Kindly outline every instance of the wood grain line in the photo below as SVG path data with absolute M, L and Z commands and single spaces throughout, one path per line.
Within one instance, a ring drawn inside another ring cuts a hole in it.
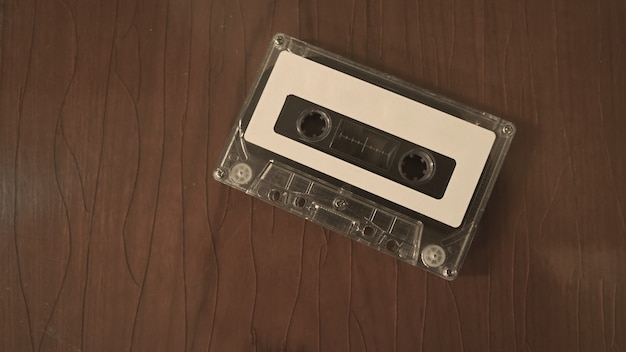
M 209 234 L 211 245 L 211 252 L 214 263 L 216 270 L 216 276 L 214 293 L 213 312 L 211 319 L 211 327 L 208 334 L 207 352 L 211 351 L 211 347 L 213 339 L 213 335 L 215 323 L 217 306 L 218 302 L 219 284 L 220 280 L 219 267 L 219 262 L 217 257 L 217 253 L 215 245 L 215 239 L 214 237 L 218 230 L 219 232 L 219 228 L 215 231 L 212 229 L 209 211 L 208 183 L 210 182 L 210 173 L 208 167 L 208 161 L 207 164 L 207 169 L 205 177 L 206 193 L 207 191 L 206 202 L 206 211 L 207 225 L 209 230 Z M 208 158 L 208 153 L 209 141 L 207 137 L 207 160 Z M 231 192 L 227 191 L 227 195 L 229 196 Z M 229 199 L 230 197 L 226 198 Z
M 241 0 L 236 0 L 237 8 L 239 15 L 241 19 L 240 23 L 241 25 L 242 41 L 243 43 L 242 48 L 243 52 L 242 53 L 243 57 L 247 57 L 247 52 L 246 47 L 247 49 L 246 30 L 244 23 L 245 24 L 246 22 L 244 18 L 243 12 L 241 4 Z M 244 67 L 243 72 L 243 77 L 244 87 L 248 87 L 247 67 Z
M 213 339 L 213 335 L 215 323 L 218 301 L 220 277 L 219 271 L 219 261 L 217 255 L 215 240 L 214 236 L 218 233 L 225 218 L 225 211 L 221 221 L 218 225 L 218 228 L 214 230 L 212 228 L 209 211 L 209 200 L 208 193 L 209 183 L 211 179 L 208 166 L 205 177 L 206 190 L 207 194 L 206 199 L 206 212 L 207 224 L 209 231 L 209 235 L 211 243 L 211 252 L 216 270 L 216 276 L 214 294 L 213 311 L 211 327 L 208 336 L 207 352 L 211 351 L 211 347 Z M 209 165 L 208 160 L 209 155 L 208 151 L 209 145 L 209 140 L 207 137 L 207 165 Z M 226 203 L 228 203 L 230 196 L 230 188 L 227 191 L 227 198 Z
M 415 2 L 416 7 L 417 29 L 417 37 L 420 38 L 418 47 L 419 49 L 420 57 L 422 58 L 424 57 L 424 53 L 422 35 L 421 21 L 420 17 L 421 13 L 420 9 L 421 9 L 419 0 Z M 425 65 L 423 61 L 420 63 L 421 71 L 421 77 L 424 77 L 425 73 Z
M 60 113 L 55 130 L 55 133 L 53 151 L 53 157 L 55 168 L 55 178 L 56 184 L 63 206 L 65 218 L 68 230 L 68 253 L 65 266 L 58 293 L 57 293 L 51 308 L 50 314 L 45 323 L 43 331 L 44 331 L 40 339 L 37 351 L 41 351 L 41 346 L 42 346 L 44 337 L 48 332 L 49 325 L 56 310 L 57 305 L 66 281 L 72 256 L 72 229 L 67 202 L 64 196 L 60 185 L 59 174 L 57 164 L 57 158 L 56 145 L 60 127 Z
M 26 295 L 21 264 L 17 230 L 18 202 L 18 195 L 19 191 L 17 170 L 19 165 L 19 154 L 23 113 L 23 108 L 25 96 L 29 82 L 32 63 L 32 54 L 34 46 L 34 42 L 37 25 L 37 5 L 38 1 L 34 0 L 33 5 L 33 14 L 31 32 L 28 54 L 26 73 L 19 97 L 18 113 L 17 120 L 16 143 L 14 159 L 14 204 L 13 220 L 14 248 L 16 255 L 16 263 L 20 290 L 25 309 L 29 336 L 31 345 L 31 351 L 35 352 L 35 346 L 30 309 Z
M 602 339 L 604 351 L 608 351 L 607 350 L 606 329 L 605 318 L 604 293 L 604 282 L 601 278 L 599 284 L 599 306 L 600 319 L 602 334 L 603 339 Z
M 151 259 L 156 222 L 159 205 L 165 153 L 166 114 L 166 79 L 167 48 L 168 44 L 167 35 L 169 28 L 169 0 L 167 0 L 163 37 L 164 45 L 162 61 L 163 59 L 162 75 L 163 79 L 162 98 L 162 111 L 161 122 L 162 126 L 161 143 L 161 155 L 159 165 L 159 172 L 157 182 L 156 198 L 153 216 L 148 243 L 147 257 L 141 284 L 139 290 L 139 295 L 137 302 L 132 325 L 130 337 L 130 346 L 129 350 L 133 351 L 135 344 L 135 337 L 138 321 L 138 315 L 142 302 Z
M 577 279 L 576 286 L 576 292 L 577 290 L 576 299 L 576 313 L 575 311 L 576 319 L 576 332 L 577 346 L 577 350 L 580 351 L 580 343 L 581 339 L 580 332 L 580 279 Z
M 611 180 L 612 186 L 614 190 L 618 190 L 618 184 L 616 181 L 613 164 L 614 164 L 610 158 L 609 149 L 606 141 L 607 137 L 605 131 L 605 119 L 603 106 L 601 102 L 598 104 L 599 112 L 599 116 L 602 136 L 601 141 L 603 148 L 608 167 L 608 174 Z M 614 194 L 618 212 L 622 227 L 622 231 L 626 232 L 626 221 L 624 217 L 624 213 L 622 205 L 620 201 L 619 194 L 618 192 L 611 192 Z M 601 94 L 600 89 L 598 86 L 598 97 L 602 97 L 602 92 Z
M 352 0 L 352 10 L 350 14 L 350 18 L 348 28 L 347 36 L 346 41 L 347 39 L 347 44 L 348 54 L 351 56 L 353 53 L 353 44 L 354 30 L 355 22 L 356 4 L 356 0 Z
M 528 53 L 528 63 L 530 82 L 532 97 L 533 117 L 532 115 L 534 125 L 538 125 L 538 120 L 539 114 L 536 102 L 538 97 L 537 98 L 536 88 L 534 80 L 533 57 L 533 52 L 530 46 L 530 41 L 531 36 L 529 32 L 528 15 L 528 2 L 524 2 L 523 12 L 523 18 L 525 30 L 525 45 L 527 49 Z M 535 154 L 533 149 L 533 153 L 531 156 L 531 161 Z
M 269 20 L 270 22 L 268 27 L 269 27 L 272 32 L 272 36 L 274 31 L 274 22 L 276 15 L 276 0 L 272 0 L 271 5 L 271 15 Z
M 564 174 L 566 169 L 570 165 L 568 160 L 568 163 L 564 164 L 560 172 L 550 198 L 549 202 L 546 207 L 541 217 L 541 220 L 538 226 L 539 228 L 539 235 L 543 237 L 543 228 L 546 220 L 551 209 L 554 204 Z
M 129 35 L 130 31 L 134 29 L 136 30 L 135 23 L 137 15 L 137 10 L 139 1 L 137 0 L 136 0 L 134 4 L 136 5 L 133 8 L 133 12 L 130 19 L 129 24 L 125 31 L 120 35 L 120 38 L 125 38 Z M 141 72 L 141 70 L 138 71 Z
M 317 324 L 318 332 L 318 341 L 317 339 L 318 352 L 321 350 L 322 336 L 321 303 L 321 270 L 327 258 L 328 252 L 328 245 L 326 237 L 326 233 L 325 228 L 319 227 L 325 240 L 320 247 L 318 257 L 318 263 L 317 267 L 318 271 L 317 280 L 317 302 L 316 300 L 317 308 L 317 314 L 318 320 Z
M 462 329 L 460 313 L 457 302 L 457 301 L 449 281 L 445 283 L 445 284 L 447 288 L 452 299 L 453 306 L 457 317 L 457 320 L 456 318 L 461 347 L 461 352 L 465 351 L 464 350 L 464 338 Z
M 486 315 L 487 319 L 486 334 L 485 338 L 486 338 L 488 349 L 489 352 L 491 351 L 491 340 L 490 336 L 491 326 L 491 282 L 492 278 L 491 271 L 491 265 L 487 265 L 487 300 Z
M 515 222 L 513 234 L 512 245 L 512 249 L 511 264 L 510 277 L 512 278 L 511 301 L 511 310 L 513 319 L 512 320 L 514 335 L 514 341 L 515 351 L 518 351 L 518 346 L 519 344 L 518 339 L 517 316 L 515 306 L 515 289 L 516 287 L 515 272 L 517 260 L 517 248 L 518 228 L 523 214 L 525 214 L 525 202 L 522 198 L 523 207 Z M 522 333 L 522 344 L 524 340 L 524 335 Z
M 384 62 L 384 57 L 385 51 L 383 47 L 383 44 L 385 40 L 384 34 L 385 26 L 383 25 L 384 21 L 384 13 L 383 0 L 379 0 L 378 3 L 379 6 L 378 11 L 378 17 L 379 17 L 378 21 L 381 25 L 380 26 L 380 33 L 378 43 L 378 59 L 382 62 Z
M 429 38 L 432 44 L 432 52 L 434 53 L 435 57 L 434 56 L 435 61 L 434 66 L 435 79 L 435 83 L 438 85 L 441 83 L 439 77 L 439 69 L 437 69 L 439 65 L 439 55 L 437 46 L 437 42 L 435 38 L 435 37 L 430 36 L 432 37 Z
M 139 281 L 137 277 L 133 272 L 130 262 L 128 247 L 128 231 L 127 227 L 130 215 L 130 211 L 135 203 L 137 186 L 138 186 L 139 172 L 143 163 L 141 158 L 142 132 L 141 124 L 139 120 L 138 101 L 132 93 L 128 85 L 120 76 L 117 70 L 117 62 L 113 71 L 114 76 L 130 100 L 133 108 L 134 121 L 137 128 L 136 144 L 137 150 L 137 157 L 135 162 L 136 168 L 134 176 L 133 184 L 130 195 L 130 199 L 126 208 L 124 218 L 122 224 L 122 241 L 124 258 L 127 271 L 131 280 L 135 287 L 139 287 Z M 132 29 L 136 31 L 135 21 L 137 2 L 135 2 L 135 9 L 129 25 L 125 33 L 120 38 L 126 38 Z M 138 57 L 140 57 L 140 42 L 138 39 L 137 43 Z M 138 60 L 138 71 L 141 72 L 141 60 Z M 114 57 L 117 57 L 117 48 L 115 45 L 114 50 Z M 141 75 L 139 75 L 139 91 L 141 91 L 140 87 L 141 83 Z
M 351 337 L 351 329 L 352 327 L 351 322 L 352 306 L 353 284 L 353 249 L 354 241 L 350 241 L 349 248 L 349 284 L 348 307 L 348 313 L 346 318 L 346 323 L 348 327 L 347 332 L 348 350 L 352 352 Z
M 83 177 L 81 173 L 77 158 L 75 154 L 73 149 L 72 149 L 66 136 L 63 118 L 61 117 L 59 126 L 61 131 L 61 136 L 72 159 L 75 170 L 76 170 L 79 182 L 79 186 L 82 196 L 81 195 L 83 211 L 88 212 L 90 211 L 87 208 L 87 202 L 84 187 Z M 70 85 L 68 85 L 68 90 L 65 94 L 67 95 L 69 90 Z M 62 104 L 63 106 L 65 103 L 65 97 Z M 59 114 L 62 115 L 62 108 Z M 75 79 L 72 77 L 72 81 Z
M 184 324 L 185 335 L 184 338 L 184 351 L 188 351 L 188 328 L 189 324 L 188 319 L 188 285 L 186 259 L 187 258 L 186 251 L 186 229 L 184 217 L 185 211 L 184 181 L 183 174 L 183 144 L 185 132 L 185 124 L 183 121 L 182 128 L 182 136 L 180 146 L 181 150 L 180 157 L 180 175 L 181 179 L 180 190 L 180 194 L 182 201 L 181 205 L 183 217 L 181 224 L 182 250 L 182 259 L 183 293 Z
M 81 350 L 76 346 L 70 344 L 66 341 L 53 330 L 49 327 L 44 330 L 44 335 L 49 337 L 53 339 L 58 343 L 62 344 L 66 349 L 67 350 L 71 350 L 77 352 L 81 352 Z M 43 336 L 42 339 L 43 341 Z
M 139 0 L 135 0 L 135 5 L 132 20 L 131 20 L 128 33 L 130 33 L 131 28 L 136 34 L 137 32 L 136 19 L 137 11 Z M 142 75 L 139 75 L 137 85 L 137 95 L 136 100 L 139 100 L 141 96 L 143 79 L 142 81 Z M 137 57 L 142 58 L 142 47 L 141 40 L 137 39 Z M 137 60 L 138 68 L 138 72 L 142 72 L 142 66 L 143 68 L 142 60 Z
M 427 322 L 426 317 L 426 310 L 428 306 L 428 287 L 429 275 L 424 275 L 424 297 L 423 310 L 421 319 L 422 323 L 422 326 L 420 334 L 420 351 L 423 352 L 424 350 L 424 342 L 426 323 Z
M 127 271 L 132 282 L 136 287 L 139 287 L 139 281 L 133 271 L 130 262 L 127 240 L 128 236 L 127 227 L 131 209 L 135 201 L 136 192 L 138 184 L 139 172 L 142 164 L 141 151 L 141 125 L 139 119 L 139 115 L 136 100 L 131 93 L 127 85 L 119 76 L 115 71 L 115 76 L 123 89 L 127 94 L 131 100 L 133 106 L 135 122 L 137 127 L 137 150 L 138 150 L 136 162 L 137 166 L 134 177 L 133 186 L 131 190 L 130 199 L 126 209 L 122 226 L 122 240 L 125 262 Z
M 572 154 L 573 151 L 568 133 L 567 124 L 564 115 L 565 108 L 562 96 L 560 96 L 559 103 L 559 115 L 562 125 L 563 134 L 565 139 L 571 172 L 574 185 L 577 185 L 577 177 L 576 166 Z M 556 14 L 555 0 L 551 0 L 552 10 L 552 17 L 554 29 L 553 41 L 555 50 L 554 60 L 555 72 L 555 80 L 557 91 L 561 91 L 560 76 L 560 65 L 557 45 L 559 42 L 558 20 Z M 581 276 L 584 268 L 583 261 L 581 233 L 580 235 L 578 217 L 575 216 L 574 219 L 577 241 L 579 265 L 579 276 Z M 560 177 L 555 188 L 555 195 L 560 182 Z M 543 226 L 545 218 L 541 221 Z M 575 204 L 577 211 L 578 209 L 577 204 Z M 553 205 L 551 201 L 550 206 Z
M 254 247 L 254 227 L 252 223 L 253 221 L 253 208 L 255 200 L 251 199 L 249 203 L 249 225 L 250 243 L 251 257 L 253 265 L 254 283 L 254 291 L 252 307 L 251 311 L 250 324 L 249 322 L 251 339 L 254 343 L 255 351 L 258 347 L 256 340 L 256 332 L 253 326 L 256 309 L 257 305 L 258 291 L 258 268 L 256 260 L 256 255 Z
M 476 57 L 480 60 L 479 67 L 480 75 L 478 76 L 482 82 L 487 82 L 486 67 L 486 63 L 488 55 L 486 42 L 488 41 L 487 37 L 488 27 L 488 22 L 486 21 L 487 13 L 487 6 L 485 6 L 485 1 L 483 0 L 481 4 L 483 10 L 481 14 L 480 21 L 482 21 L 483 27 L 478 29 L 482 30 L 481 37 L 481 43 L 474 43 L 477 47 L 476 53 Z M 480 101 L 486 101 L 485 94 L 485 83 L 479 85 L 478 97 Z M 502 78 L 503 82 L 505 79 L 505 74 L 507 65 L 506 62 L 506 57 L 507 53 L 505 48 L 505 57 L 503 61 Z M 507 99 L 505 92 L 504 96 L 505 104 Z M 480 53 L 480 48 L 482 45 L 482 53 Z M 506 92 L 506 88 L 503 87 L 503 91 Z M 480 54 L 482 54 L 482 59 L 480 55 Z M 509 110 L 505 108 L 505 111 Z M 512 21 L 511 24 L 512 27 Z
M 525 345 L 529 346 L 528 337 L 527 335 L 528 331 L 528 301 L 529 297 L 528 293 L 530 278 L 530 240 L 527 236 L 526 241 L 526 246 L 525 250 L 526 254 L 526 259 L 528 264 L 525 272 L 524 291 L 523 304 L 524 320 L 522 325 L 523 331 L 522 347 Z M 527 226 L 529 225 L 528 217 L 526 197 L 524 195 L 522 198 L 523 202 L 525 218 Z
M 135 163 L 136 167 L 129 201 L 126 207 L 124 218 L 122 222 L 122 241 L 123 253 L 125 261 L 126 269 L 133 285 L 138 288 L 140 287 L 139 281 L 137 277 L 133 272 L 130 261 L 128 246 L 128 231 L 127 227 L 130 216 L 130 212 L 136 200 L 136 194 L 139 178 L 139 172 L 143 163 L 141 156 L 142 136 L 142 128 L 139 118 L 139 114 L 137 98 L 133 95 L 128 85 L 120 76 L 117 70 L 117 61 L 113 72 L 114 76 L 130 100 L 132 104 L 134 119 L 135 124 L 137 128 L 136 144 L 137 150 L 137 157 Z M 136 25 L 135 23 L 137 11 L 138 1 L 135 1 L 133 13 L 127 29 L 119 38 L 124 39 L 129 35 L 131 31 L 136 31 Z M 141 58 L 141 41 L 137 40 L 137 56 Z M 138 92 L 141 92 L 141 75 L 138 75 Z M 113 38 L 116 43 L 114 47 L 114 57 L 117 57 L 117 38 Z M 141 60 L 138 60 L 138 72 L 142 72 L 142 67 Z
M 93 201 L 91 206 L 88 235 L 87 238 L 87 247 L 83 291 L 81 301 L 81 321 L 80 350 L 84 350 L 86 334 L 85 333 L 85 320 L 87 304 L 87 289 L 89 285 L 89 271 L 91 259 L 91 247 L 94 224 L 94 220 L 96 216 L 95 211 L 99 192 L 101 170 L 105 140 L 105 135 L 106 117 L 108 109 L 108 105 L 110 90 L 110 79 L 113 68 L 113 56 L 115 44 L 116 32 L 116 25 L 118 13 L 118 5 L 119 0 L 116 0 L 113 24 L 113 33 L 111 42 L 108 71 L 106 77 L 105 87 L 104 106 L 102 117 L 101 130 L 101 140 L 96 173 L 96 177 Z
M 610 348 L 612 349 L 617 346 L 615 339 L 617 334 L 616 327 L 616 318 L 617 314 L 616 310 L 617 290 L 617 283 L 614 284 L 613 292 L 612 296 L 613 296 L 612 306 L 611 311 L 613 312 L 612 327 L 612 335 Z
M 320 231 L 322 232 L 321 237 L 322 235 L 323 242 L 320 246 L 320 251 L 319 249 L 320 256 L 318 265 L 318 269 L 321 270 L 325 265 L 328 258 L 328 248 L 329 234 L 329 230 L 325 228 L 320 226 Z
M 528 20 L 528 2 L 525 2 L 523 6 L 523 20 L 525 31 L 525 44 L 528 54 L 528 64 L 531 95 L 532 95 L 531 104 L 533 109 L 532 120 L 535 125 L 537 125 L 539 115 L 538 108 L 536 103 L 537 99 L 536 87 L 534 79 L 533 52 L 530 46 L 530 37 L 531 39 Z M 530 240 L 529 236 L 526 240 L 526 253 L 528 266 L 526 272 L 526 279 L 524 285 L 523 309 L 524 313 L 524 328 L 522 348 L 525 345 L 530 352 L 532 347 L 528 338 L 528 300 L 529 298 L 528 291 L 530 279 Z M 526 224 L 529 224 L 528 217 L 526 197 L 525 195 L 522 196 L 526 220 Z M 533 162 L 536 153 L 534 148 L 528 162 Z
M 192 42 L 193 36 L 193 0 L 189 0 L 188 23 L 188 34 L 189 38 L 188 42 L 189 48 L 187 58 L 186 93 L 185 94 L 185 106 L 182 117 L 181 125 L 180 156 L 180 190 L 182 217 L 181 221 L 182 251 L 182 265 L 183 287 L 184 331 L 184 351 L 188 351 L 189 326 L 188 317 L 189 313 L 188 298 L 188 287 L 186 255 L 186 242 L 187 238 L 186 234 L 185 215 L 187 214 L 185 210 L 184 171 L 184 147 L 185 135 L 188 117 L 189 107 L 190 78 L 192 75 L 191 64 L 191 60 L 193 48 Z
M 74 49 L 72 69 L 72 74 L 65 90 L 57 118 L 52 148 L 55 179 L 58 192 L 62 202 L 67 226 L 68 236 L 68 253 L 61 281 L 53 302 L 50 313 L 45 322 L 42 335 L 39 341 L 37 351 L 41 351 L 44 338 L 48 333 L 49 325 L 54 315 L 66 281 L 72 256 L 72 229 L 67 202 L 60 185 L 59 173 L 57 161 L 57 151 L 56 146 L 60 130 L 65 145 L 73 160 L 78 177 L 82 195 L 83 207 L 86 210 L 85 194 L 81 175 L 75 155 L 70 147 L 63 130 L 62 121 L 62 115 L 69 91 L 70 87 L 73 85 L 76 73 L 77 35 L 77 29 L 74 15 L 69 6 L 62 0 L 59 1 L 69 12 L 72 23 L 72 27 L 73 31 L 72 36 L 74 40 Z
M 578 260 L 579 266 L 578 271 L 578 278 L 582 277 L 583 275 L 583 270 L 585 267 L 583 263 L 582 237 L 580 229 L 579 222 L 577 217 L 574 217 L 575 233 L 577 241 L 576 240 L 577 248 Z M 572 268 L 573 271 L 576 268 Z
M 394 311 L 394 328 L 393 326 L 394 338 L 393 342 L 394 350 L 397 352 L 398 348 L 398 301 L 399 303 L 398 296 L 399 298 L 398 289 L 398 264 L 399 260 L 395 258 L 394 263 L 394 268 L 395 278 L 394 280 L 395 284 L 395 288 Z
M 301 288 L 302 284 L 302 280 L 304 263 L 304 246 L 306 233 L 306 229 L 307 221 L 303 219 L 302 224 L 302 236 L 300 236 L 301 240 L 300 253 L 300 267 L 298 275 L 298 283 L 296 293 L 288 321 L 282 346 L 283 349 L 286 349 L 289 335 L 296 308 L 300 295 Z
M 402 43 L 403 47 L 403 51 L 408 61 L 410 77 L 416 77 L 415 67 L 416 65 L 414 55 L 412 55 L 412 51 L 409 49 L 412 47 L 408 42 L 413 39 L 412 33 L 409 28 L 409 22 L 410 22 L 409 18 L 412 13 L 407 9 L 404 13 L 404 39 Z M 416 14 L 415 22 L 419 22 L 419 18 Z M 419 34 L 419 26 L 418 25 L 417 30 Z M 415 2 L 415 6 L 418 6 L 417 2 Z M 419 37 L 418 33 L 417 37 Z
M 59 114 L 61 134 L 73 161 L 73 164 L 76 170 L 78 177 L 80 190 L 82 195 L 82 204 L 83 208 L 87 213 L 87 203 L 83 178 L 75 152 L 70 146 L 66 136 L 63 117 L 62 115 L 68 96 L 70 88 L 74 83 L 76 72 L 76 58 L 78 50 L 78 39 L 77 34 L 78 32 L 76 20 L 74 13 L 65 0 L 58 0 L 62 6 L 66 8 L 70 16 L 73 30 L 72 36 L 74 40 L 74 47 L 73 64 L 71 77 L 63 98 Z
M 218 300 L 220 277 L 219 264 L 217 256 L 217 252 L 215 242 L 215 235 L 221 226 L 220 223 L 215 231 L 212 227 L 209 203 L 210 196 L 209 194 L 210 182 L 213 182 L 212 176 L 212 167 L 210 163 L 210 141 L 209 134 L 212 130 L 211 119 L 210 117 L 207 122 L 207 133 L 205 171 L 205 211 L 208 230 L 208 234 L 211 244 L 211 255 L 215 269 L 216 277 L 215 282 L 213 308 L 211 319 L 211 325 L 208 334 L 207 352 L 211 350 L 213 338 Z M 207 105 L 210 107 L 213 101 L 212 96 L 213 91 L 211 83 L 212 75 L 212 58 L 210 46 L 209 47 L 208 54 L 207 93 Z M 209 20 L 211 21 L 213 17 L 214 3 L 212 0 L 209 10 Z M 209 24 L 207 35 L 210 41 L 212 38 L 212 26 Z M 226 203 L 230 198 L 230 191 L 228 188 Z M 226 210 L 224 210 L 221 222 L 222 224 L 225 218 Z
M 551 0 L 552 9 L 551 10 L 554 32 L 553 36 L 554 52 L 555 50 L 554 60 L 555 82 L 557 91 L 561 91 L 560 76 L 560 65 L 557 45 L 559 42 L 559 37 L 558 22 L 556 14 L 555 0 Z M 562 126 L 563 135 L 565 140 L 567 150 L 567 154 L 572 174 L 574 184 L 577 185 L 576 178 L 577 173 L 575 169 L 575 164 L 572 155 L 572 149 L 569 136 L 568 137 L 567 123 L 564 117 L 565 108 L 562 96 L 560 96 L 558 113 Z M 559 181 L 555 187 L 555 191 L 557 189 L 560 182 L 560 176 Z M 582 269 L 582 255 L 580 256 L 581 264 Z M 573 218 L 577 222 L 577 217 Z M 578 226 L 576 222 L 576 228 Z
M 368 352 L 367 351 L 367 347 L 363 332 L 359 321 L 355 314 L 352 310 L 350 310 L 350 314 L 356 323 L 356 324 L 363 347 L 364 351 Z
M 509 103 L 508 92 L 509 88 L 507 85 L 506 73 L 506 69 L 508 66 L 508 62 L 511 42 L 511 38 L 513 29 L 513 22 L 511 21 L 507 34 L 505 42 L 503 66 L 502 75 L 502 90 L 504 97 L 503 101 L 504 103 L 504 111 L 509 112 Z M 520 87 L 524 87 L 523 83 Z M 483 72 L 484 70 L 484 64 L 483 66 Z
M 457 13 L 456 6 L 456 0 L 452 0 L 452 25 L 450 26 L 452 33 L 452 38 L 450 41 L 451 45 L 450 52 L 448 59 L 447 71 L 448 75 L 448 87 L 452 87 L 453 82 L 452 81 L 452 74 L 453 70 L 452 68 L 453 64 L 453 60 L 456 47 L 456 11 Z M 444 23 L 444 21 L 441 22 Z

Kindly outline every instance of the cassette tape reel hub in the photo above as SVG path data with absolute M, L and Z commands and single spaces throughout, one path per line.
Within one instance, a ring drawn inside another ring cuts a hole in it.
M 456 277 L 469 248 L 490 194 L 515 132 L 513 124 L 490 114 L 479 111 L 336 55 L 283 34 L 274 37 L 250 94 L 245 101 L 214 173 L 215 179 L 389 255 L 449 280 Z
M 404 155 L 401 159 L 399 166 L 402 177 L 408 181 L 414 183 L 421 183 L 429 180 L 434 174 L 435 165 L 433 160 L 429 153 L 423 150 L 412 150 Z
M 318 141 L 327 137 L 330 132 L 331 125 L 331 121 L 327 114 L 320 110 L 311 109 L 303 112 L 298 119 L 296 124 L 297 132 L 303 139 L 311 141 Z

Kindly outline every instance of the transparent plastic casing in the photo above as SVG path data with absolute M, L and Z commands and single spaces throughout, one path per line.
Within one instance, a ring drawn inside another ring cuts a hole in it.
M 276 34 L 273 39 L 250 93 L 246 99 L 214 172 L 214 178 L 223 183 L 382 252 L 448 280 L 456 278 L 464 260 L 515 132 L 515 126 L 509 122 L 487 113 L 479 111 L 391 76 L 356 63 L 324 50 L 283 34 Z M 391 200 L 378 198 L 372 190 L 355 188 L 317 171 L 247 142 L 244 138 L 246 129 L 280 52 L 285 50 L 328 66 L 363 80 L 363 84 L 374 84 L 491 131 L 495 134 L 495 140 L 460 227 L 451 227 L 398 205 Z

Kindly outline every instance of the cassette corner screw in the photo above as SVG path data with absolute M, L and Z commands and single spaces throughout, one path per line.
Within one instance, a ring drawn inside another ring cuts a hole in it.
M 442 271 L 443 276 L 449 278 L 453 278 L 457 276 L 458 272 L 455 268 L 451 267 L 444 267 Z
M 510 125 L 506 125 L 502 127 L 502 132 L 507 135 L 511 135 L 512 134 L 514 130 L 512 126 Z
M 284 37 L 282 36 L 277 36 L 274 40 L 274 44 L 278 46 L 279 46 L 283 45 L 284 41 Z
M 225 176 L 225 171 L 220 168 L 219 168 L 215 170 L 214 173 L 215 178 L 219 179 L 223 179 Z
M 342 210 L 346 209 L 347 205 L 347 201 L 341 198 L 335 198 L 333 202 L 333 206 L 337 209 Z

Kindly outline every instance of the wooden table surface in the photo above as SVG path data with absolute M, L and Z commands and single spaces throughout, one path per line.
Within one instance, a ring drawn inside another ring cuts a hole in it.
M 5 0 L 3 4 L 0 89 L 0 351 L 626 351 L 626 152 L 626 3 L 618 0 L 356 1 L 161 0 L 149 1 Z M 449 283 L 213 181 L 211 175 L 225 140 L 274 32 L 284 32 L 515 122 L 519 130 L 459 279 Z

